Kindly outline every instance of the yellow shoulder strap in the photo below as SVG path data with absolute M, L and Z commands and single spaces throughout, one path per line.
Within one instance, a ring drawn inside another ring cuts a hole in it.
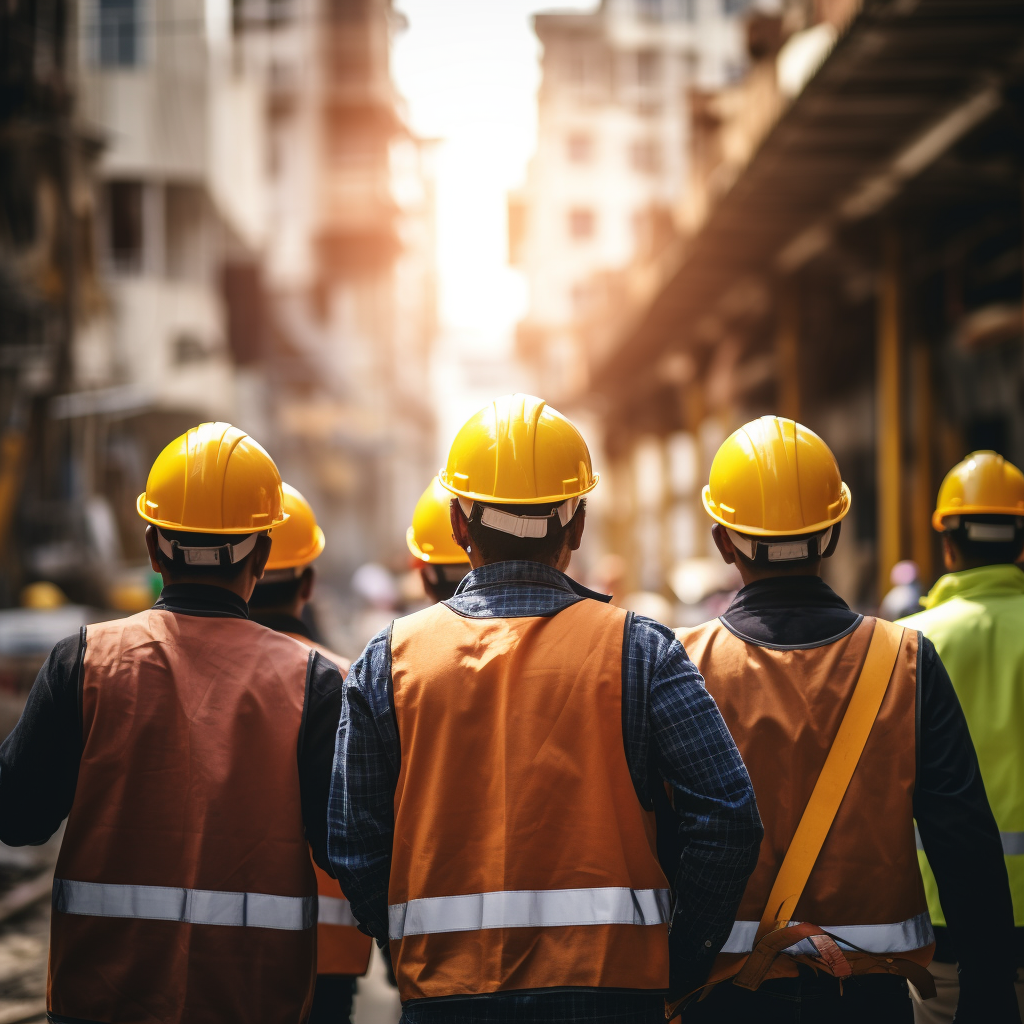
M 869 647 L 850 702 L 772 888 L 754 940 L 754 947 L 768 933 L 787 924 L 800 898 L 849 785 L 887 690 L 904 634 L 903 628 L 876 618 Z

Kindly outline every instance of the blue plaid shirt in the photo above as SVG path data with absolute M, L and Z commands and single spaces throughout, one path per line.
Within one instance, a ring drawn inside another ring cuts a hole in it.
M 755 865 L 763 833 L 751 784 L 738 751 L 700 674 L 670 630 L 647 618 L 635 616 L 628 622 L 623 685 L 623 739 L 630 773 L 639 798 L 659 814 L 659 854 L 676 896 L 670 933 L 671 991 L 680 995 L 702 984 L 728 934 L 748 877 Z M 402 757 L 391 701 L 390 628 L 372 639 L 346 677 L 328 816 L 330 861 L 357 919 L 383 946 L 388 934 L 388 891 L 393 835 L 393 801 Z M 583 599 L 608 600 L 581 587 L 559 571 L 536 562 L 508 561 L 471 570 L 446 606 L 466 617 L 550 616 Z M 495 994 L 480 999 L 508 1003 L 508 1019 L 595 1019 L 607 1012 L 626 1020 L 631 1005 L 645 1021 L 648 1010 L 638 1006 L 639 994 L 592 993 L 595 1004 L 587 1003 L 586 989 L 526 995 Z M 408 1020 L 439 1020 L 428 1004 L 447 1003 L 444 1019 L 479 1019 L 479 1012 L 453 1015 L 455 1000 L 428 1000 L 406 1006 Z M 664 797 L 663 779 L 674 790 L 673 811 Z M 504 1019 L 498 1006 L 491 1005 L 486 1019 Z M 620 1009 L 608 1004 L 617 998 L 628 1000 Z

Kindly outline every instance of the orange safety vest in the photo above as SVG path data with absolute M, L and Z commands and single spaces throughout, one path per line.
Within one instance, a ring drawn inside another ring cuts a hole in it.
M 749 952 L 770 892 L 853 693 L 871 640 L 874 620 L 866 617 L 852 632 L 829 644 L 801 649 L 777 649 L 740 639 L 719 619 L 675 632 L 690 658 L 701 671 L 746 764 L 754 788 L 765 831 L 757 866 L 749 879 L 733 929 L 710 974 L 711 983 L 731 976 Z M 905 630 L 890 683 L 849 786 L 793 914 L 793 921 L 810 922 L 850 945 L 841 945 L 854 973 L 901 973 L 900 960 L 925 967 L 931 960 L 934 940 L 916 853 L 912 802 L 916 771 L 915 727 L 918 633 Z M 815 947 L 806 939 L 776 958 L 765 979 L 797 975 L 797 962 L 821 968 Z
M 315 977 L 317 893 L 302 821 L 297 758 L 309 649 L 246 619 L 198 617 L 151 609 L 131 617 L 88 627 L 81 689 L 83 749 L 76 791 L 55 873 L 47 1002 L 51 1014 L 114 1024 L 235 1021 L 293 1024 L 308 1015 Z
M 337 880 L 313 862 L 317 885 L 319 909 L 317 929 L 317 974 L 364 975 L 368 969 L 372 939 L 358 930 L 356 920 Z M 291 637 L 318 651 L 339 667 L 344 678 L 350 667 L 349 661 L 322 645 L 300 634 L 284 631 L 284 635 Z
M 394 801 L 394 835 L 389 891 L 389 927 L 393 962 L 402 1000 L 564 987 L 664 990 L 668 984 L 669 885 L 657 859 L 654 816 L 641 807 L 628 770 L 622 734 L 622 669 L 625 611 L 585 599 L 549 617 L 465 618 L 440 604 L 394 621 L 391 644 L 394 707 L 401 744 L 401 765 Z

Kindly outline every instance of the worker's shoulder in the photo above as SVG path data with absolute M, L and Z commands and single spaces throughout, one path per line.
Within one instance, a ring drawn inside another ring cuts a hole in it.
M 944 635 L 952 631 L 971 630 L 991 614 L 990 602 L 955 596 L 940 604 L 897 620 L 896 624 L 912 630 L 920 631 L 931 640 L 937 635 Z M 1019 610 L 1020 619 L 1024 622 L 1024 602 Z
M 716 618 L 691 626 L 679 627 L 673 630 L 673 635 L 685 648 L 703 641 L 719 631 L 724 630 L 728 632 L 721 619 Z

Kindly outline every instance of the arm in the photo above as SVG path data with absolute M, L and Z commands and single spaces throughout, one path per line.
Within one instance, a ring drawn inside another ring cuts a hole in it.
M 335 741 L 342 703 L 343 683 L 338 667 L 328 659 L 314 650 L 307 661 L 306 689 L 302 729 L 298 753 L 301 807 L 306 834 L 315 862 L 325 870 L 330 871 L 327 853 L 327 813 L 332 771 Z
M 394 826 L 393 807 L 400 762 L 399 740 L 390 698 L 391 684 L 390 628 L 374 638 L 351 668 L 345 681 L 341 715 L 337 733 L 328 817 L 330 863 L 362 929 L 374 936 L 382 946 L 388 939 L 388 891 Z
M 958 957 L 961 988 L 957 1022 L 1020 1022 L 1014 991 L 1014 922 L 1010 891 L 1000 837 L 987 798 L 967 723 L 948 675 L 931 642 L 922 637 L 919 659 L 919 700 L 918 775 L 913 805 L 921 840 L 937 882 L 950 937 Z
M 0 748 L 0 841 L 11 846 L 38 845 L 47 841 L 57 830 L 70 811 L 76 788 L 82 749 L 82 726 L 80 704 L 80 678 L 85 649 L 86 633 L 84 628 L 80 634 L 62 640 L 54 648 L 38 674 L 19 722 Z
M 671 994 L 677 999 L 703 984 L 731 929 L 748 877 L 755 867 L 763 833 L 752 785 L 739 753 L 711 696 L 706 691 L 702 677 L 670 630 L 647 620 L 636 620 L 630 647 L 642 695 L 646 679 L 650 743 L 648 792 L 656 792 L 663 779 L 672 789 L 680 852 L 674 879 L 675 904 L 670 938 Z

